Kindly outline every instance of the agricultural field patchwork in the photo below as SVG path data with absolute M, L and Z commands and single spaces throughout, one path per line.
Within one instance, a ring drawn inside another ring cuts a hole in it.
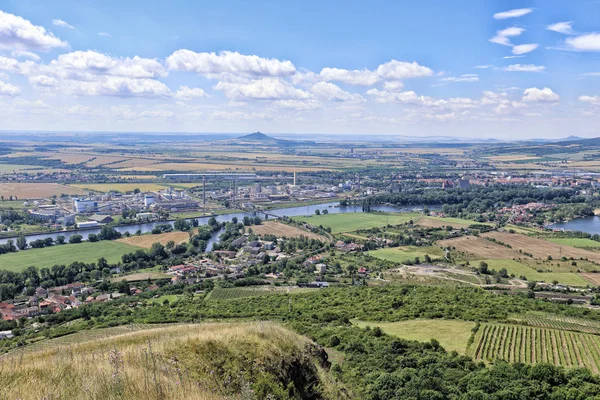
M 425 255 L 429 255 L 432 259 L 443 258 L 444 254 L 443 250 L 439 247 L 433 246 L 420 247 L 416 246 L 399 246 L 401 247 L 384 248 L 368 252 L 369 255 L 375 257 L 394 262 L 401 263 L 408 260 L 413 260 L 417 257 L 419 257 L 421 262 L 423 262 Z
M 512 318 L 532 326 L 537 327 L 581 332 L 600 335 L 600 321 L 595 320 L 564 316 L 555 315 L 547 313 L 530 313 L 524 316 L 517 315 Z
M 16 197 L 21 200 L 32 199 L 37 199 L 54 196 L 59 196 L 62 194 L 76 195 L 85 193 L 85 191 L 75 186 L 68 186 L 56 183 L 0 183 L 0 192 L 6 199 L 10 196 Z
M 168 243 L 169 241 L 173 241 L 177 244 L 182 243 L 187 243 L 189 239 L 189 234 L 186 232 L 178 231 L 169 232 L 160 234 L 152 234 L 136 235 L 128 237 L 122 237 L 116 241 L 122 243 L 129 245 L 143 248 L 150 249 L 154 243 L 160 243 L 164 245 Z
M 327 238 L 305 230 L 292 226 L 277 222 L 271 221 L 266 221 L 259 225 L 252 226 L 253 232 L 259 235 L 271 234 L 280 237 L 298 237 L 302 236 L 326 242 Z
M 488 265 L 489 269 L 494 269 L 498 271 L 503 268 L 507 269 L 508 274 L 514 274 L 517 278 L 524 276 L 530 281 L 543 282 L 550 283 L 554 281 L 557 281 L 562 284 L 573 286 L 579 286 L 584 287 L 590 285 L 590 281 L 586 279 L 580 274 L 573 272 L 539 272 L 535 269 L 519 261 L 504 259 L 486 259 L 484 260 L 479 260 L 471 263 L 472 266 L 477 267 L 480 261 L 485 261 Z

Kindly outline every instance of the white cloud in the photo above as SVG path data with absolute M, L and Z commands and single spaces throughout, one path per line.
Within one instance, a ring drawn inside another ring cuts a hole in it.
M 514 64 L 504 68 L 505 71 L 514 72 L 540 72 L 544 71 L 546 67 L 544 66 L 538 66 L 531 64 L 521 65 L 523 64 Z
M 511 56 L 506 56 L 502 57 L 505 59 L 509 59 L 522 58 L 526 56 L 523 55 L 515 55 Z
M 43 69 L 49 72 L 65 78 L 80 80 L 87 80 L 94 79 L 94 76 L 108 76 L 132 78 L 154 78 L 160 76 L 166 76 L 167 74 L 162 64 L 158 60 L 142 58 L 137 56 L 132 58 L 126 57 L 117 58 L 104 54 L 89 50 L 87 51 L 78 51 L 62 54 Z
M 525 89 L 524 94 L 522 101 L 525 102 L 542 102 L 551 103 L 560 101 L 560 96 L 552 91 L 551 89 L 547 87 L 540 89 L 534 87 L 534 88 Z
M 337 81 L 355 85 L 359 85 L 370 86 L 378 82 L 380 79 L 376 72 L 371 71 L 367 69 L 359 70 L 351 70 L 335 68 L 323 68 L 318 76 L 327 81 Z
M 560 22 L 548 25 L 546 28 L 548 30 L 560 33 L 566 35 L 571 35 L 575 34 L 575 32 L 572 27 L 572 22 L 570 21 L 568 22 Z
M 60 19 L 53 19 L 52 21 L 53 25 L 60 27 L 71 29 L 75 29 L 76 28 L 65 21 Z
M 40 56 L 32 52 L 28 51 L 13 51 L 11 54 L 13 57 L 31 59 L 29 60 L 38 61 L 42 58 Z
M 383 91 L 376 89 L 369 89 L 367 94 L 375 98 L 375 101 L 381 103 L 399 103 L 419 106 L 438 107 L 446 105 L 447 101 L 443 100 L 439 100 L 426 96 L 418 96 L 414 91 L 398 92 L 395 93 Z
M 489 39 L 490 42 L 502 45 L 508 46 L 512 46 L 509 38 L 518 36 L 522 34 L 525 30 L 525 29 L 517 27 L 510 27 L 499 31 L 498 30 L 495 37 Z
M 23 74 L 27 74 L 31 71 L 34 66 L 34 63 L 30 61 L 23 62 L 19 62 L 17 59 L 0 56 L 0 70 L 12 73 Z
M 514 9 L 502 12 L 495 13 L 493 16 L 494 19 L 499 20 L 511 18 L 516 18 L 521 17 L 530 13 L 534 10 L 530 8 L 522 8 L 520 9 Z
M 486 65 L 480 65 L 473 67 L 476 69 L 488 69 L 492 67 L 493 66 L 488 64 Z
M 329 101 L 343 102 L 350 101 L 359 102 L 365 100 L 359 94 L 355 94 L 345 91 L 338 86 L 332 83 L 326 82 L 319 82 L 312 86 L 310 91 L 318 98 Z
M 15 96 L 19 94 L 20 92 L 20 88 L 14 85 L 0 81 L 0 95 L 5 96 Z
M 226 82 L 220 81 L 214 87 L 215 90 L 223 91 L 226 96 L 230 99 L 238 101 L 251 100 L 271 100 L 294 99 L 298 100 L 311 98 L 310 94 L 294 87 L 284 80 L 276 78 L 264 78 L 247 82 Z
M 214 111 L 211 116 L 213 119 L 222 120 L 238 120 L 243 121 L 248 120 L 252 121 L 253 120 L 260 120 L 271 119 L 270 115 L 263 113 L 249 113 L 237 111 Z
M 566 38 L 565 42 L 567 49 L 577 51 L 600 51 L 600 33 L 590 33 L 579 36 Z
M 582 102 L 588 103 L 594 105 L 600 105 L 600 96 L 593 96 L 583 95 L 578 98 L 579 101 Z
M 99 31 L 98 36 L 105 37 L 112 37 L 112 35 L 110 33 L 106 32 L 100 32 Z
M 66 81 L 61 84 L 61 88 L 65 91 L 74 95 L 87 96 L 110 96 L 126 98 L 129 97 L 146 97 L 151 98 L 164 97 L 168 97 L 172 95 L 170 89 L 163 83 L 153 79 L 133 79 L 121 77 L 105 77 L 104 79 L 96 81 L 78 81 L 72 80 Z
M 404 86 L 403 82 L 399 81 L 387 81 L 389 82 L 384 82 L 383 87 L 383 89 L 387 91 L 396 92 L 401 91 L 404 87 Z
M 54 48 L 59 48 L 68 47 L 68 43 L 61 40 L 43 27 L 34 25 L 29 21 L 19 16 L 0 11 L 0 49 L 15 51 L 48 51 Z
M 254 55 L 243 55 L 237 52 L 223 51 L 218 54 L 214 53 L 197 53 L 189 50 L 183 49 L 176 51 L 167 58 L 166 62 L 169 69 L 183 71 L 192 72 L 211 77 L 218 77 L 223 74 L 229 74 L 246 76 L 251 77 L 280 77 L 293 75 L 296 71 L 294 64 L 290 61 L 281 61 L 277 59 L 270 59 L 264 58 Z
M 194 98 L 209 97 L 208 95 L 203 89 L 199 88 L 191 88 L 187 86 L 181 86 L 179 90 L 175 93 L 175 97 L 181 99 L 189 99 Z
M 53 87 L 58 86 L 58 80 L 55 78 L 50 76 L 42 75 L 35 75 L 37 76 L 33 76 L 29 77 L 29 82 L 33 85 L 37 87 Z
M 401 80 L 410 78 L 425 77 L 433 75 L 433 71 L 429 68 L 421 65 L 415 62 L 410 63 L 394 60 L 388 62 L 381 65 L 377 68 L 377 73 L 383 80 Z
M 464 74 L 458 77 L 447 77 L 440 79 L 440 81 L 445 82 L 475 82 L 479 81 L 479 78 L 477 74 Z
M 512 54 L 519 55 L 526 54 L 537 49 L 539 45 L 537 44 L 523 44 L 521 45 L 515 45 L 512 50 Z

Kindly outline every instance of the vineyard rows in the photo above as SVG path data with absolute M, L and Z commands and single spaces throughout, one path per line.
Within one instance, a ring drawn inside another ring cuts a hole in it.
M 594 334 L 600 334 L 600 321 L 586 320 L 572 317 L 556 316 L 549 314 L 533 314 L 525 316 L 525 322 L 529 325 L 544 328 L 556 329 L 582 332 Z
M 491 324 L 483 324 L 480 328 L 471 349 L 474 359 L 487 361 L 502 360 L 509 362 L 516 362 L 533 364 L 542 362 L 569 367 L 588 367 L 594 374 L 599 374 L 600 364 L 600 337 L 590 334 L 554 329 L 515 325 Z

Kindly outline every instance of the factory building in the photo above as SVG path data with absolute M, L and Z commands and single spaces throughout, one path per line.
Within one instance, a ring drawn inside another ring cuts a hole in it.
M 92 200 L 86 199 L 75 198 L 74 200 L 73 198 L 73 203 L 74 209 L 76 213 L 81 213 L 94 212 L 97 208 L 98 204 L 97 202 Z

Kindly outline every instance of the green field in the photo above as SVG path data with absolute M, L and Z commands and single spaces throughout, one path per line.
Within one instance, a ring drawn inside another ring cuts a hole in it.
M 531 281 L 541 281 L 549 283 L 555 280 L 563 284 L 574 286 L 586 286 L 591 284 L 577 273 L 563 272 L 545 272 L 541 273 L 519 262 L 512 260 L 497 260 L 484 260 L 488 265 L 489 269 L 499 270 L 505 267 L 509 275 L 514 273 L 516 277 L 524 276 Z M 470 264 L 476 267 L 479 265 L 479 261 L 475 261 Z
M 594 374 L 598 374 L 600 365 L 600 339 L 595 335 L 577 332 L 516 325 L 494 324 L 482 324 L 469 351 L 476 360 L 492 361 L 499 360 L 532 364 L 543 362 L 568 367 L 588 367 Z
M 30 249 L 13 253 L 9 253 L 0 255 L 0 269 L 10 270 L 16 272 L 20 271 L 30 266 L 35 266 L 39 268 L 48 267 L 55 265 L 68 265 L 75 261 L 90 263 L 95 262 L 102 257 L 106 258 L 109 263 L 115 263 L 121 260 L 122 255 L 127 253 L 134 252 L 140 248 L 115 241 L 101 241 L 92 243 L 88 242 L 84 242 L 77 244 L 54 245 L 55 246 L 38 249 Z
M 475 323 L 465 321 L 436 319 L 432 320 L 422 319 L 415 319 L 415 320 L 395 322 L 373 322 L 353 320 L 352 323 L 362 328 L 367 326 L 374 327 L 379 327 L 387 334 L 409 340 L 423 341 L 426 342 L 435 339 L 448 351 L 455 351 L 465 354 L 468 341 Z
M 481 223 L 473 220 L 469 220 L 460 218 L 446 217 L 435 217 L 429 216 L 425 218 L 439 221 L 449 226 L 456 225 L 457 227 L 464 226 L 469 226 L 474 224 L 491 226 L 494 224 L 487 222 L 483 222 Z
M 317 215 L 306 217 L 294 217 L 295 220 L 305 222 L 317 226 L 321 225 L 325 227 L 330 227 L 333 233 L 350 232 L 362 229 L 366 229 L 380 226 L 384 226 L 388 224 L 393 225 L 398 225 L 420 217 L 422 215 L 415 213 L 366 213 L 358 212 L 356 213 Z
M 590 239 L 582 238 L 549 238 L 545 240 L 558 244 L 570 246 L 583 248 L 587 247 L 591 247 L 600 248 L 600 242 L 595 241 Z
M 149 303 L 163 304 L 165 300 L 168 300 L 170 304 L 171 304 L 177 301 L 181 296 L 177 295 L 164 295 L 148 300 Z
M 425 255 L 428 254 L 432 259 L 439 258 L 443 258 L 444 253 L 441 248 L 434 246 L 421 247 L 413 246 L 400 246 L 402 247 L 388 248 L 384 248 L 367 252 L 371 256 L 390 261 L 400 263 L 407 260 L 414 260 L 415 257 L 419 257 L 422 263 Z
M 300 293 L 310 292 L 319 289 L 294 287 L 276 286 L 258 286 L 256 287 L 221 288 L 218 287 L 212 290 L 207 298 L 211 300 L 224 300 L 244 298 L 268 295 L 271 294 Z

